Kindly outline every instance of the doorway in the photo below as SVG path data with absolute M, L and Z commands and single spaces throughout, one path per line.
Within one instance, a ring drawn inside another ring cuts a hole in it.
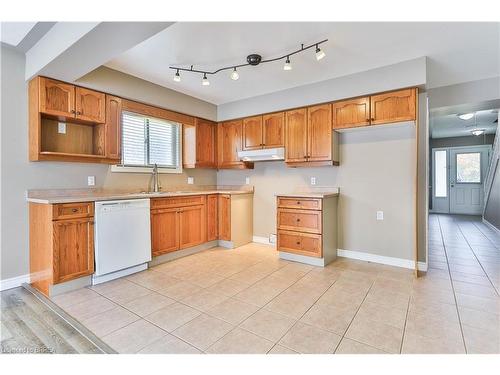
M 489 163 L 490 154 L 492 149 L 491 145 L 480 145 L 476 146 L 432 148 L 432 212 L 441 213 L 476 215 L 482 214 L 484 205 L 484 181 L 486 176 Z

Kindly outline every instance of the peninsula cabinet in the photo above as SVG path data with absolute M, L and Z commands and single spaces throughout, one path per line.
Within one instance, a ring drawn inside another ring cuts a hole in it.
M 217 123 L 207 120 L 196 118 L 193 125 L 185 124 L 183 126 L 183 168 L 217 168 Z
M 340 101 L 333 103 L 333 129 L 337 130 L 398 122 L 416 120 L 416 107 L 417 88 L 410 88 L 408 89 L 400 90 L 358 98 Z
M 241 120 L 225 121 L 218 125 L 217 152 L 218 150 L 218 169 L 244 169 L 248 168 L 253 169 L 253 163 L 246 163 L 240 160 L 239 159 L 237 153 L 242 150 L 242 139 L 243 121 Z
M 253 238 L 253 194 L 219 194 L 218 201 L 218 233 L 219 245 L 228 248 L 235 248 L 243 245 L 252 242 Z
M 50 296 L 53 285 L 90 275 L 94 272 L 94 204 L 90 201 L 81 203 L 51 204 L 29 203 L 30 249 L 30 270 L 31 284 L 45 295 Z
M 275 148 L 284 146 L 284 112 L 275 113 L 252 117 L 243 119 L 243 150 L 251 150 L 267 148 Z
M 337 135 L 333 133 L 331 128 L 332 118 L 332 108 L 330 104 L 325 104 L 321 105 L 287 111 L 285 115 L 285 161 L 288 166 L 296 167 L 330 165 L 338 165 L 338 148 Z

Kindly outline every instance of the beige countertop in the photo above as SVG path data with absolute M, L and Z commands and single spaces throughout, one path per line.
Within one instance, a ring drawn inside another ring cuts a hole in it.
M 307 188 L 299 189 L 290 193 L 284 193 L 274 194 L 278 197 L 311 198 L 326 198 L 340 195 L 339 194 L 339 188 L 335 187 L 320 187 L 316 188 Z
M 140 191 L 99 189 L 58 189 L 36 190 L 29 190 L 27 193 L 27 201 L 33 203 L 52 204 L 63 203 L 86 202 L 114 200 L 129 199 L 154 198 L 170 197 L 195 195 L 222 194 L 238 195 L 239 194 L 253 194 L 253 187 L 249 186 L 207 186 L 205 187 L 199 186 L 195 188 L 186 188 L 174 189 L 157 193 Z

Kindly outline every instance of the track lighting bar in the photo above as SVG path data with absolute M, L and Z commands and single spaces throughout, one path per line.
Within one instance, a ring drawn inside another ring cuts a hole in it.
M 194 69 L 192 64 L 190 68 L 186 68 L 171 66 L 168 68 L 176 70 L 175 79 L 178 83 L 179 80 L 180 82 L 179 71 L 190 72 L 194 73 L 203 74 L 205 80 L 207 75 L 213 75 L 226 70 L 233 70 L 233 78 L 235 75 L 236 69 L 239 68 L 251 65 L 254 66 L 264 63 L 272 62 L 285 59 L 286 57 L 288 64 L 290 60 L 290 56 L 297 54 L 312 48 L 315 48 L 316 56 L 318 60 L 324 57 L 324 52 L 320 50 L 319 45 L 328 41 L 327 39 L 321 41 L 313 43 L 309 45 L 305 46 L 302 44 L 300 49 L 286 54 L 282 56 L 265 60 L 262 60 L 260 55 L 254 54 L 248 56 L 247 59 L 248 62 L 244 64 L 233 65 L 221 68 L 214 71 L 209 71 Z

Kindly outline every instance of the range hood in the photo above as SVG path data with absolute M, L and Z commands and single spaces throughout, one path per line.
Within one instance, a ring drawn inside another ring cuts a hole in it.
M 251 162 L 262 161 L 269 161 L 284 160 L 284 147 L 274 148 L 262 149 L 247 151 L 238 151 L 238 158 L 243 161 Z

